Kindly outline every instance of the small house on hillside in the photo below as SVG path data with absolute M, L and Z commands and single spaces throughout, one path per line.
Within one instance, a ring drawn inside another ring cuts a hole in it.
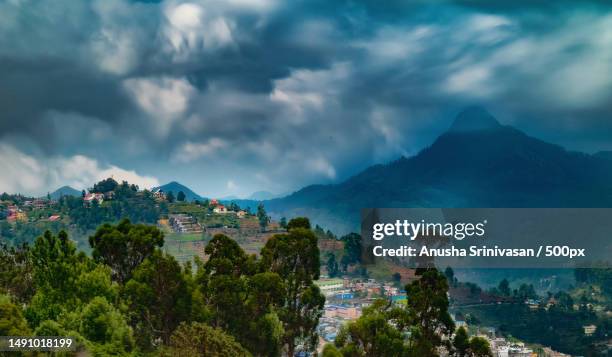
M 156 188 L 156 189 L 152 191 L 152 193 L 154 197 L 157 201 L 161 201 L 166 200 L 166 195 L 161 188 Z
M 213 210 L 214 213 L 221 214 L 227 214 L 229 212 L 227 208 L 223 205 L 216 205 Z
M 84 203 L 87 205 L 91 204 L 95 199 L 98 203 L 102 203 L 104 200 L 104 194 L 100 193 L 89 193 L 85 195 L 84 199 Z
M 8 222 L 25 221 L 27 221 L 28 218 L 26 213 L 21 210 L 21 209 L 14 205 L 8 207 L 8 214 L 6 218 Z

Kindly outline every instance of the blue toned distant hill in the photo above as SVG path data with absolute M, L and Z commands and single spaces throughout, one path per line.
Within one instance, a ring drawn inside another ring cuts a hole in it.
M 276 198 L 283 196 L 284 195 L 279 195 L 272 193 L 268 191 L 257 191 L 253 193 L 246 199 L 251 200 L 260 201 L 264 200 L 268 200 Z
M 63 196 L 81 196 L 82 192 L 73 188 L 69 186 L 63 186 L 51 193 L 50 194 L 51 199 L 57 200 L 58 199 Z
M 594 155 L 568 151 L 561 147 L 529 136 L 513 127 L 501 125 L 490 113 L 480 107 L 471 107 L 460 113 L 450 128 L 429 146 L 413 157 L 403 157 L 386 165 L 375 165 L 339 184 L 308 186 L 286 197 L 265 201 L 267 210 L 279 216 L 306 215 L 327 228 L 335 229 L 340 233 L 358 229 L 359 213 L 361 207 L 612 207 L 612 161 L 607 153 Z
M 199 195 L 192 190 L 186 186 L 176 181 L 173 181 L 158 187 L 153 188 L 152 190 L 160 189 L 166 193 L 172 192 L 175 197 L 181 191 L 185 194 L 187 202 L 188 201 L 201 200 L 205 200 L 205 198 Z

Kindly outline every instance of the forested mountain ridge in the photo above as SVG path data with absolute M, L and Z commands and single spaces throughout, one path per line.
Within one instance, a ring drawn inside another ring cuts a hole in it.
M 332 185 L 311 185 L 283 198 L 266 201 L 265 206 L 272 212 L 280 216 L 307 215 L 318 223 L 342 233 L 357 229 L 360 209 L 370 207 L 607 207 L 612 205 L 612 161 L 601 156 L 568 151 L 561 147 L 532 137 L 513 127 L 501 125 L 488 112 L 480 108 L 469 108 L 458 115 L 450 129 L 437 138 L 431 145 L 412 157 L 403 157 L 388 164 L 372 166 L 341 183 Z

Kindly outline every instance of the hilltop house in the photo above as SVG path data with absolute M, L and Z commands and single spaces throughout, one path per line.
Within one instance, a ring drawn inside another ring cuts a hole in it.
M 84 199 L 84 203 L 88 205 L 92 203 L 95 199 L 98 203 L 102 203 L 104 200 L 105 195 L 101 193 L 89 193 L 85 195 Z
M 157 201 L 162 201 L 166 200 L 166 195 L 161 188 L 156 188 L 156 189 L 152 191 L 152 193 L 154 197 Z
M 228 209 L 223 205 L 219 204 L 214 207 L 213 212 L 219 214 L 225 214 L 229 213 Z

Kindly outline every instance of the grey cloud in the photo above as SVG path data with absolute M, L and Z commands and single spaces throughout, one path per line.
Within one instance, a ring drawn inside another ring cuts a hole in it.
M 53 6 L 37 1 L 6 2 L 0 5 L 0 140 L 42 157 L 85 155 L 100 161 L 100 166 L 115 165 L 164 180 L 178 179 L 205 194 L 245 194 L 261 189 L 280 193 L 310 183 L 337 181 L 371 164 L 415 153 L 448 127 L 454 113 L 473 102 L 485 105 L 504 122 L 576 150 L 612 149 L 610 111 L 612 81 L 609 77 L 612 55 L 608 46 L 612 31 L 612 11 L 600 3 L 511 2 L 503 6 L 472 0 L 438 2 L 414 1 L 338 1 L 284 2 L 276 0 L 210 0 L 143 2 L 110 0 L 62 2 Z

